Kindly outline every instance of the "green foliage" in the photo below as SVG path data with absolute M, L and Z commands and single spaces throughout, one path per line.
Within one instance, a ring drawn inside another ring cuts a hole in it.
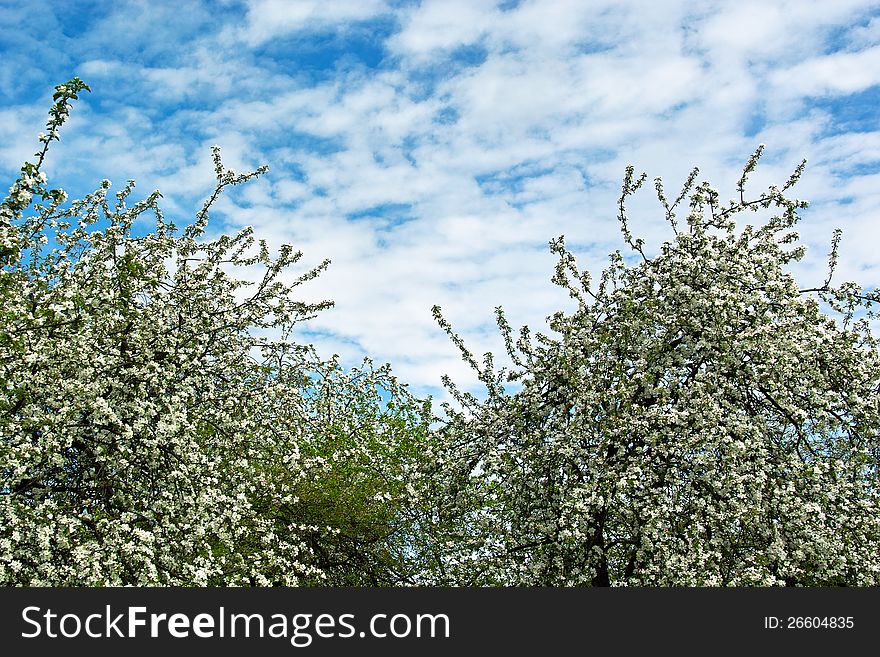
M 253 501 L 263 517 L 272 517 L 281 533 L 290 526 L 299 527 L 310 552 L 307 561 L 320 575 L 304 582 L 311 585 L 362 586 L 401 585 L 412 580 L 411 534 L 415 531 L 411 510 L 416 502 L 413 480 L 422 453 L 429 439 L 427 428 L 430 410 L 426 403 L 417 403 L 391 374 L 387 365 L 376 369 L 367 361 L 362 368 L 344 371 L 335 359 L 313 364 L 314 370 L 307 373 L 290 369 L 280 373 L 286 391 L 273 422 L 297 428 L 280 450 L 263 454 L 258 476 L 271 484 L 261 486 L 260 491 L 284 488 L 291 492 L 285 499 L 259 493 Z M 237 551 L 260 550 L 259 546 L 237 546 Z M 295 453 L 299 469 L 289 467 Z

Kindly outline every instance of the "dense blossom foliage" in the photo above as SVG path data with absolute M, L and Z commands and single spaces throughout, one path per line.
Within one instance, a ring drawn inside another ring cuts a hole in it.
M 256 243 L 250 229 L 211 240 L 205 238 L 209 210 L 222 191 L 262 173 L 237 174 L 225 169 L 215 149 L 216 189 L 191 224 L 181 231 L 162 217 L 156 192 L 128 207 L 133 181 L 111 198 L 107 179 L 94 194 L 68 204 L 63 190 L 48 188 L 41 168 L 48 149 L 84 84 L 78 78 L 58 87 L 38 162 L 25 164 L 0 209 L 0 562 L 0 585 L 204 585 L 208 584 L 395 583 L 407 577 L 405 509 L 415 492 L 408 478 L 425 435 L 426 412 L 391 375 L 387 367 L 344 370 L 336 360 L 321 361 L 312 348 L 289 339 L 294 325 L 331 304 L 294 301 L 294 288 L 318 275 L 328 262 L 291 279 L 285 275 L 301 256 L 286 245 L 273 259 L 265 242 Z M 150 211 L 156 216 L 155 230 L 141 238 L 132 234 L 133 223 Z M 262 267 L 263 276 L 250 284 L 234 273 Z
M 521 585 L 880 585 L 880 491 L 877 478 L 880 459 L 880 356 L 869 323 L 878 295 L 851 284 L 831 285 L 840 234 L 835 231 L 828 280 L 816 288 L 800 290 L 785 265 L 803 256 L 794 227 L 804 203 L 785 196 L 804 168 L 801 164 L 786 184 L 747 201 L 745 186 L 763 147 L 749 159 L 738 186 L 739 198 L 722 205 L 718 192 L 692 174 L 679 197 L 670 204 L 658 179 L 655 187 L 673 235 L 652 258 L 630 231 L 625 203 L 646 179 L 628 170 L 621 196 L 619 222 L 632 259 L 616 251 L 597 283 L 579 269 L 561 237 L 550 245 L 559 258 L 553 282 L 567 289 L 578 308 L 551 317 L 552 335 L 513 334 L 500 308 L 497 319 L 514 366 L 508 371 L 494 367 L 491 355 L 480 365 L 436 308 L 436 316 L 487 386 L 487 397 L 483 402 L 449 384 L 459 403 L 442 429 L 444 447 L 434 454 L 432 496 L 437 499 L 434 573 L 440 582 Z M 776 214 L 758 226 L 735 226 L 736 216 L 749 210 Z M 684 226 L 675 212 L 689 198 L 690 206 Z
M 332 304 L 297 302 L 296 291 L 329 264 L 293 274 L 301 255 L 286 245 L 275 256 L 250 230 L 208 239 L 209 211 L 223 191 L 264 173 L 235 174 L 213 152 L 217 186 L 191 224 L 179 231 L 160 211 L 158 191 L 129 206 L 133 181 L 111 196 L 109 180 L 80 201 L 48 186 L 42 163 L 84 84 L 76 78 L 58 88 L 36 163 L 27 162 L 0 207 L 0 585 L 843 585 L 879 585 L 880 354 L 871 327 L 879 295 L 849 283 L 832 285 L 841 233 L 834 232 L 827 279 L 815 288 L 799 289 L 787 266 L 805 254 L 794 228 L 804 203 L 786 196 L 804 169 L 801 164 L 786 183 L 747 201 L 745 189 L 763 148 L 746 163 L 735 200 L 723 205 L 718 192 L 693 173 L 672 203 L 658 178 L 654 185 L 673 236 L 652 256 L 630 230 L 625 203 L 646 181 L 627 169 L 618 215 L 629 258 L 616 251 L 597 282 L 580 269 L 561 237 L 550 244 L 559 261 L 552 281 L 568 291 L 575 306 L 550 318 L 551 335 L 513 332 L 500 308 L 496 317 L 513 367 L 497 368 L 490 353 L 479 363 L 436 307 L 435 315 L 487 388 L 482 401 L 445 380 L 456 403 L 434 429 L 430 404 L 413 398 L 386 366 L 349 368 L 292 339 L 296 325 Z M 738 215 L 752 210 L 773 216 L 738 228 Z M 155 230 L 139 237 L 148 214 L 155 216 Z

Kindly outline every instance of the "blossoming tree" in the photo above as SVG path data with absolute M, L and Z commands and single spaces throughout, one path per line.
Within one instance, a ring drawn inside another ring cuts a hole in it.
M 215 149 L 216 191 L 182 232 L 162 216 L 158 191 L 130 206 L 131 181 L 111 198 L 109 180 L 84 199 L 67 203 L 64 191 L 49 188 L 41 165 L 84 83 L 77 78 L 58 87 L 36 163 L 26 163 L 0 209 L 0 585 L 203 585 L 207 584 L 396 583 L 407 576 L 406 508 L 414 490 L 408 478 L 425 435 L 426 412 L 383 366 L 344 370 L 335 359 L 323 362 L 311 347 L 291 340 L 293 326 L 332 304 L 306 304 L 293 298 L 297 287 L 318 275 L 328 262 L 294 277 L 289 272 L 301 256 L 287 245 L 273 258 L 265 242 L 257 243 L 250 229 L 209 241 L 205 234 L 211 206 L 221 193 L 264 172 L 237 174 L 224 167 Z M 131 227 L 148 212 L 155 216 L 155 231 L 137 238 Z M 238 267 L 262 267 L 263 276 L 252 284 L 234 275 Z
M 871 585 L 880 584 L 880 490 L 877 477 L 880 458 L 880 357 L 870 325 L 878 295 L 852 284 L 832 285 L 840 233 L 835 231 L 827 281 L 817 287 L 801 290 L 785 266 L 804 255 L 793 228 L 805 203 L 785 196 L 802 172 L 803 163 L 781 188 L 774 187 L 750 200 L 746 195 L 746 181 L 758 162 L 763 146 L 749 160 L 737 187 L 738 199 L 723 204 L 717 191 L 692 174 L 679 197 L 670 203 L 659 179 L 654 184 L 672 235 L 652 258 L 630 230 L 625 202 L 645 181 L 627 170 L 619 205 L 619 224 L 633 259 L 616 252 L 597 282 L 579 268 L 561 237 L 550 244 L 559 261 L 552 281 L 568 290 L 578 308 L 551 317 L 552 335 L 514 334 L 499 308 L 496 315 L 514 368 L 496 369 L 490 353 L 480 365 L 435 307 L 436 316 L 488 388 L 484 402 L 449 385 L 461 408 L 450 408 L 432 468 L 443 476 L 432 484 L 441 523 L 434 527 L 445 548 L 434 553 L 438 581 L 518 585 Z M 777 214 L 758 225 L 737 226 L 735 220 L 751 210 Z M 676 214 L 690 199 L 684 223 Z

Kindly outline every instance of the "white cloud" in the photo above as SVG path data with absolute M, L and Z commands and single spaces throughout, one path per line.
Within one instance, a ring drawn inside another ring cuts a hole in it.
M 397 52 L 418 58 L 426 57 L 436 50 L 447 50 L 475 43 L 491 28 L 496 14 L 493 2 L 468 0 L 428 0 L 415 6 L 405 13 L 403 19 L 403 29 L 390 39 L 390 46 Z
M 330 2 L 322 0 L 298 0 L 294 2 L 287 0 L 252 0 L 248 3 L 246 24 L 239 35 L 249 46 L 257 46 L 272 39 L 309 28 L 322 28 L 351 21 L 364 20 L 372 17 L 385 10 L 385 4 L 380 0 L 334 0 Z
M 850 31 L 847 40 L 850 46 L 857 49 L 879 44 L 880 42 L 880 17 L 876 16 L 867 21 L 863 26 L 856 27 Z
M 37 137 L 39 132 L 44 130 L 45 120 L 34 108 L 23 107 L 0 108 L 0 167 L 8 170 L 17 172 L 24 159 L 33 160 L 32 153 L 38 148 Z
M 875 85 L 880 84 L 880 45 L 856 52 L 839 52 L 824 56 L 814 57 L 783 70 L 775 71 L 771 77 L 779 92 L 787 96 L 813 96 L 851 94 Z

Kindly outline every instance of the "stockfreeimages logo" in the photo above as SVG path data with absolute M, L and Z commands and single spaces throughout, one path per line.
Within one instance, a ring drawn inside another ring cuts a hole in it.
M 128 606 L 121 612 L 106 604 L 104 611 L 83 616 L 76 613 L 60 613 L 36 606 L 25 607 L 20 615 L 26 628 L 20 633 L 22 638 L 84 638 L 101 639 L 112 638 L 135 639 L 168 637 L 176 639 L 195 638 L 211 639 L 234 638 L 263 638 L 286 639 L 295 647 L 307 647 L 316 639 L 383 638 L 450 638 L 450 620 L 446 614 L 373 614 L 364 628 L 358 631 L 355 614 L 323 614 L 301 613 L 294 614 L 230 613 L 222 606 L 214 613 L 199 613 L 194 615 L 183 613 L 155 613 L 142 606 Z

